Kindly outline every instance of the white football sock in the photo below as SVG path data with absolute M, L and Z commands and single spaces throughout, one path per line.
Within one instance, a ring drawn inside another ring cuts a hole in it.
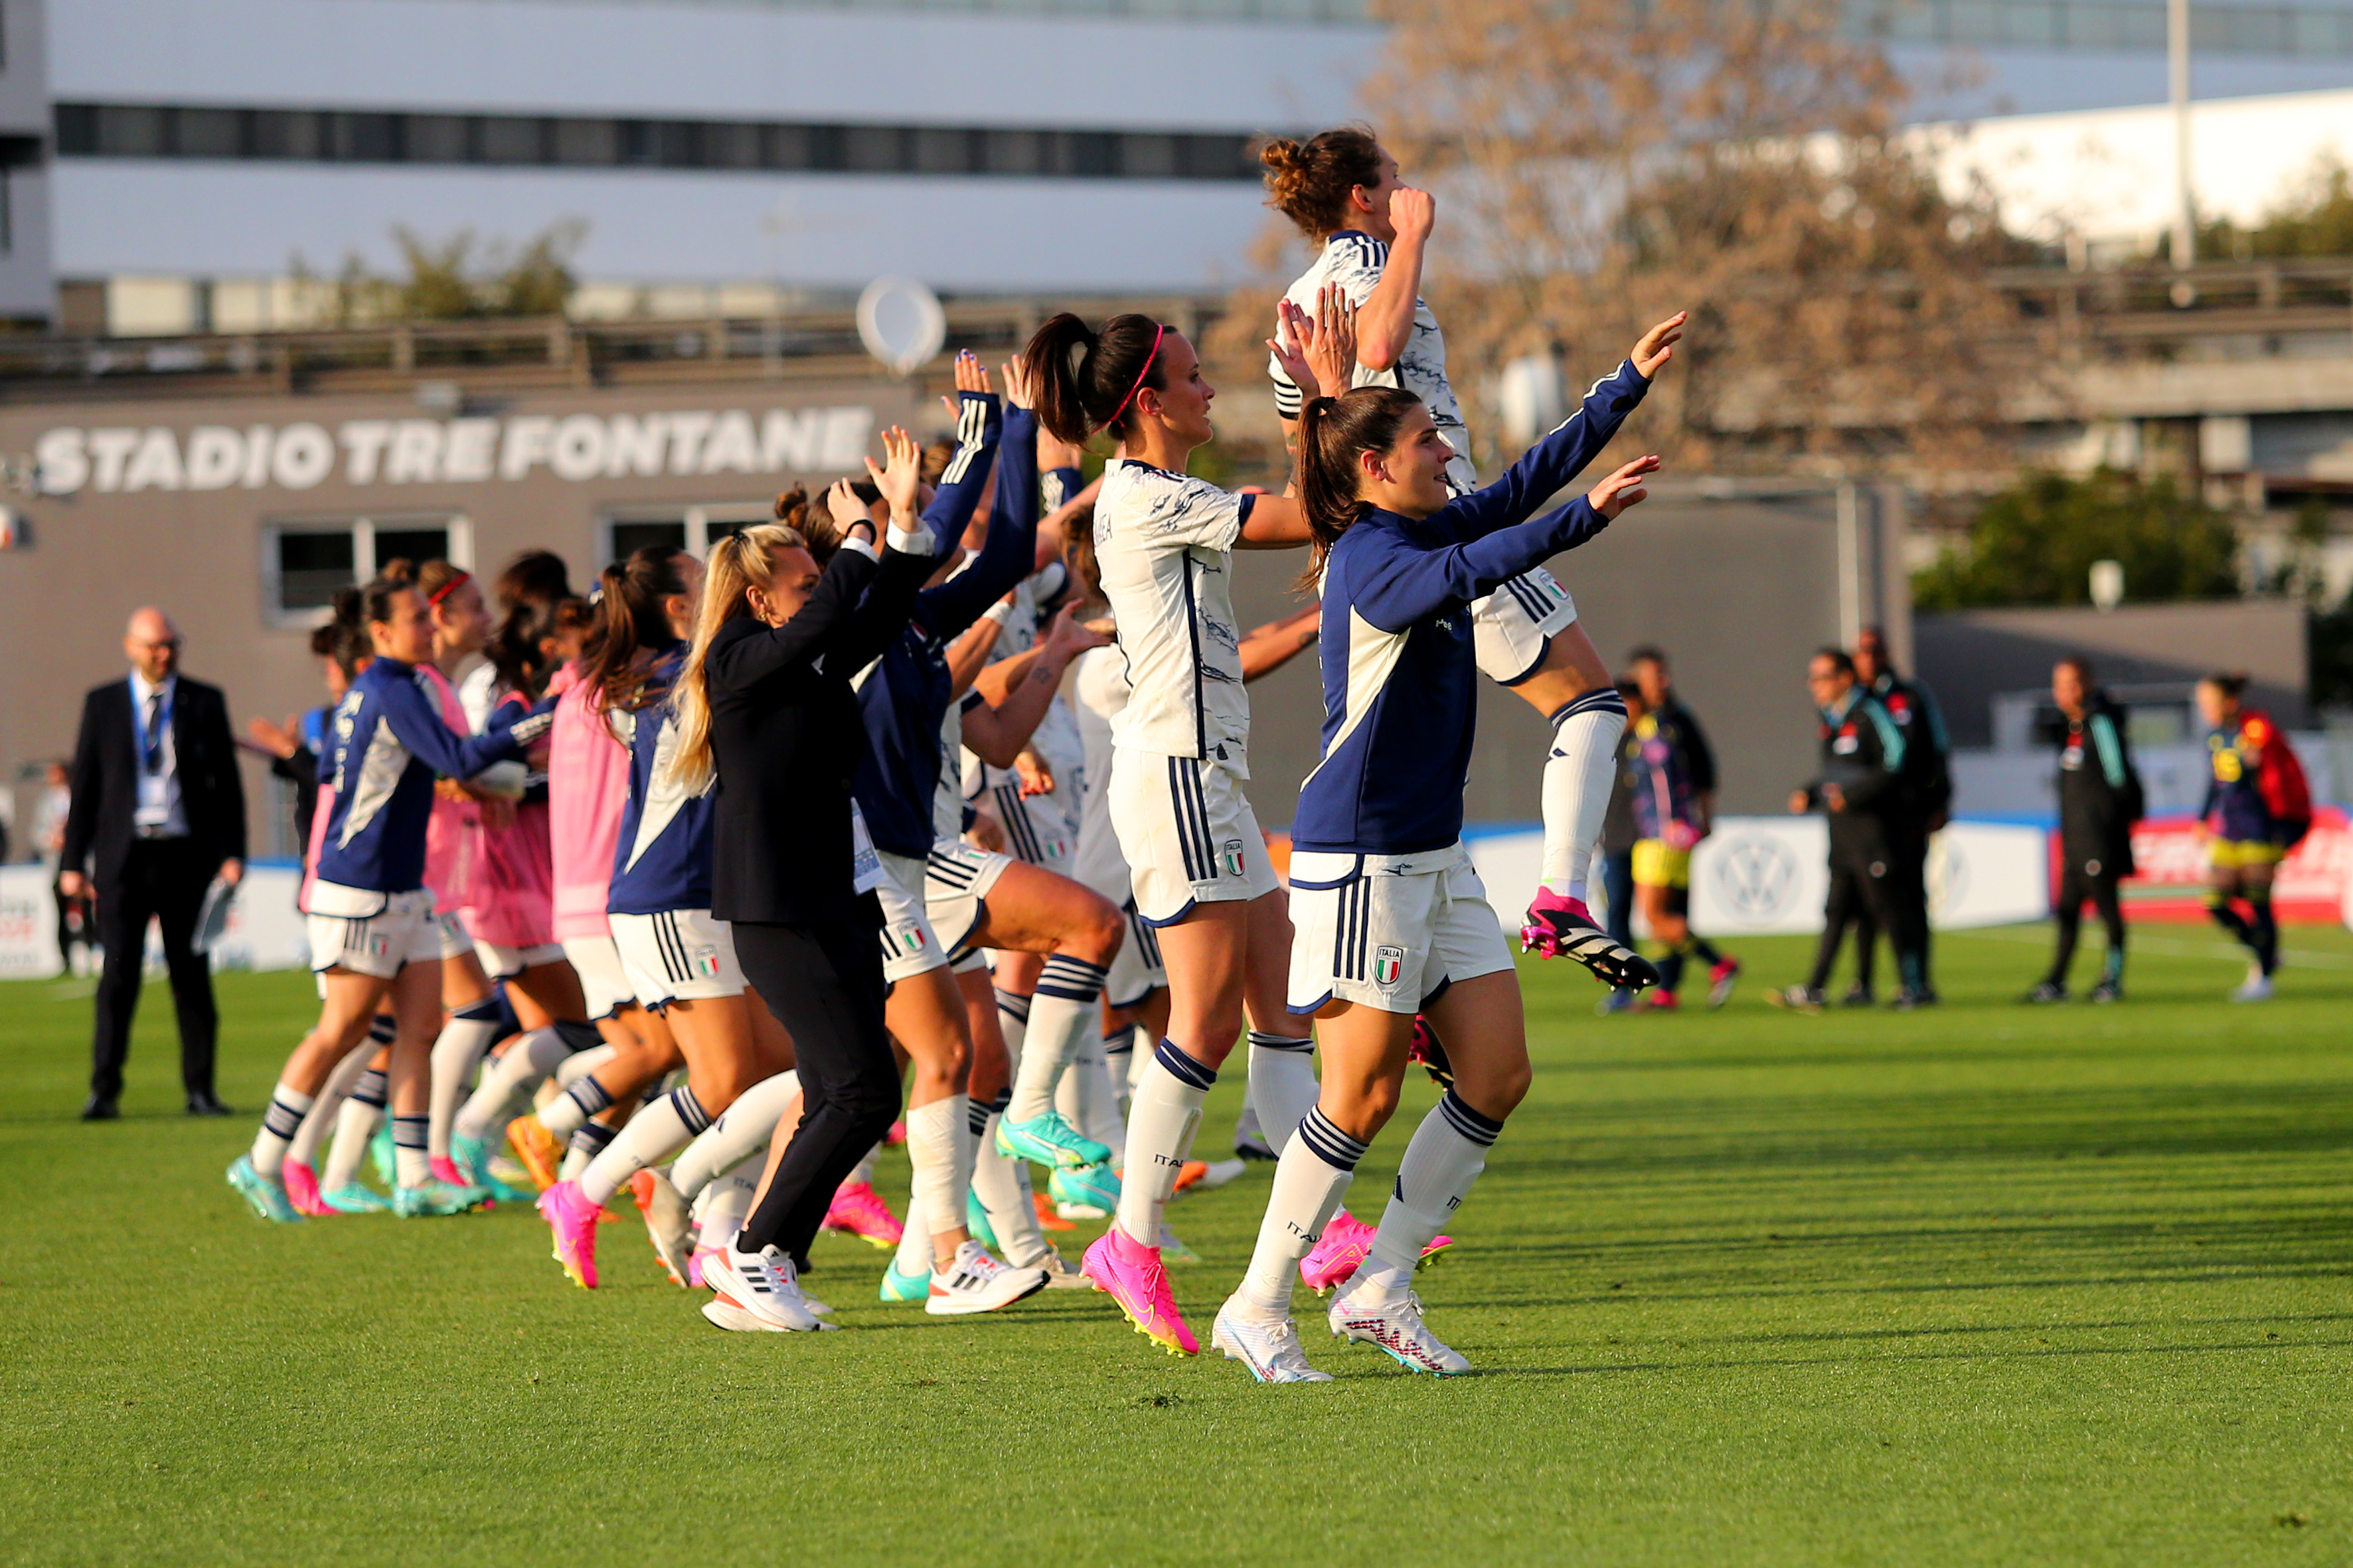
M 709 1126 L 710 1119 L 689 1088 L 681 1087 L 644 1106 L 577 1178 L 581 1193 L 593 1205 L 602 1205 L 638 1170 L 668 1159 Z
M 1136 1044 L 1143 1037 L 1141 1026 L 1131 1023 L 1110 1031 L 1103 1037 L 1105 1064 L 1114 1096 L 1117 1113 L 1124 1123 L 1132 1092 L 1132 1081 L 1135 1069 Z
M 998 1012 L 1000 1033 L 1008 1054 L 1008 1061 L 1017 1068 L 1022 1053 L 1028 1022 L 1031 1012 L 1030 997 L 996 987 L 994 994 Z
M 357 1182 L 360 1167 L 385 1114 L 388 1090 L 387 1076 L 382 1068 L 367 1068 L 339 1110 L 332 1144 L 320 1175 L 322 1192 L 332 1193 Z
M 392 1121 L 397 1184 L 402 1187 L 419 1187 L 433 1180 L 427 1142 L 428 1137 L 428 1118 L 395 1115 Z
M 878 1161 L 884 1144 L 878 1142 L 866 1154 L 845 1179 L 844 1185 L 871 1185 L 875 1175 Z
M 1111 1166 L 1115 1170 L 1123 1166 L 1125 1132 L 1103 1044 L 1092 1019 L 1056 1089 L 1054 1107 L 1062 1119 L 1086 1137 L 1105 1144 L 1112 1152 Z
M 593 1072 L 617 1056 L 617 1048 L 609 1044 L 598 1044 L 575 1052 L 554 1069 L 554 1079 L 559 1090 L 567 1089 L 582 1077 Z
M 1554 740 L 1542 775 L 1541 795 L 1544 829 L 1542 879 L 1545 888 L 1564 897 L 1584 900 L 1588 868 L 1612 789 L 1618 764 L 1618 745 L 1627 724 L 1628 711 L 1614 687 L 1605 686 L 1585 693 L 1553 714 Z
M 765 1163 L 765 1152 L 746 1160 L 706 1185 L 693 1210 L 698 1227 L 697 1246 L 702 1247 L 723 1248 L 733 1240 L 751 1207 Z
M 570 1051 L 569 1045 L 554 1027 L 533 1030 L 522 1037 L 483 1074 L 480 1085 L 457 1113 L 452 1125 L 453 1133 L 477 1139 L 486 1138 L 504 1121 L 510 1107 L 535 1082 L 550 1074 Z
M 565 1142 L 593 1118 L 611 1107 L 613 1099 L 592 1074 L 576 1077 L 562 1095 L 534 1113 L 556 1142 Z
M 373 1039 L 364 1038 L 338 1064 L 306 1114 L 285 1155 L 286 1161 L 316 1167 L 319 1149 L 339 1116 L 342 1104 L 357 1085 L 380 1046 Z
M 1298 1263 L 1318 1238 L 1340 1204 L 1366 1148 L 1324 1117 L 1319 1109 L 1310 1109 L 1279 1159 L 1262 1225 L 1241 1289 L 1246 1300 L 1267 1313 L 1287 1312 L 1298 1274 Z
M 1029 1122 L 1053 1112 L 1055 1089 L 1083 1037 L 1100 1016 L 1099 1002 L 1107 968 L 1071 954 L 1056 953 L 1046 961 L 1030 1003 L 1022 1056 L 1007 1115 L 1017 1123 Z
M 314 1099 L 281 1081 L 276 1087 L 250 1152 L 251 1163 L 258 1173 L 272 1178 L 280 1177 L 287 1152 Z
M 974 1195 L 987 1216 L 1003 1260 L 1018 1267 L 1034 1267 L 1045 1258 L 1049 1247 L 1038 1220 L 1031 1191 L 1026 1182 L 1026 1163 L 1008 1159 L 997 1149 L 994 1133 L 1001 1112 L 989 1111 L 982 1119 L 976 1141 L 976 1161 L 971 1185 Z
M 1470 1192 L 1503 1125 L 1474 1110 L 1451 1088 L 1419 1126 L 1400 1163 L 1397 1184 L 1372 1244 L 1370 1258 L 1356 1278 L 1392 1295 L 1402 1290 L 1429 1243 L 1433 1240 Z
M 1249 1103 L 1256 1112 L 1261 1136 L 1280 1158 L 1297 1125 L 1317 1103 L 1319 1089 L 1314 1064 L 1312 1038 L 1296 1038 L 1252 1030 L 1249 1032 Z
M 586 1121 L 575 1128 L 566 1142 L 566 1151 L 559 1169 L 559 1180 L 577 1182 L 597 1156 L 608 1148 L 617 1134 L 617 1129 L 602 1122 Z
M 965 1192 L 969 1188 L 972 1134 L 968 1097 L 955 1093 L 907 1110 L 907 1149 L 913 1170 L 913 1186 L 930 1224 L 943 1228 L 961 1228 Z
M 1162 1041 L 1135 1093 L 1130 1115 L 1122 1191 L 1116 1223 L 1130 1240 L 1147 1247 L 1159 1247 L 1163 1215 L 1197 1131 L 1207 1094 L 1218 1075 L 1171 1042 Z
M 915 1189 L 922 1184 L 919 1177 L 911 1183 L 911 1190 L 903 1223 L 902 1237 L 894 1254 L 893 1268 L 902 1275 L 923 1276 L 930 1271 L 934 1256 L 928 1215 L 920 1192 Z
M 486 996 L 452 1015 L 435 1043 L 431 1056 L 428 1152 L 431 1156 L 447 1157 L 450 1133 L 458 1108 L 465 1097 L 476 1065 L 499 1037 L 501 1028 L 500 1009 L 494 996 Z
M 725 1173 L 767 1150 L 784 1113 L 800 1093 L 797 1073 L 788 1070 L 763 1080 L 748 1089 L 675 1159 L 669 1177 L 674 1186 L 690 1202 Z

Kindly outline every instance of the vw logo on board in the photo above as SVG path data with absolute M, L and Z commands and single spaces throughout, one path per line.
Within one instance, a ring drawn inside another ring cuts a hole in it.
M 1721 843 L 1713 860 L 1712 873 L 1717 893 L 1726 909 L 1746 921 L 1768 922 L 1783 915 L 1799 885 L 1799 867 L 1788 846 L 1778 838 L 1762 835 L 1739 835 Z

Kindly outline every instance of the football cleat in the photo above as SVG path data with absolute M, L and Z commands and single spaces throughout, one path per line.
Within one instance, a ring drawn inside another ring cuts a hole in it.
M 1675 1012 L 1680 1010 L 1681 1004 L 1678 994 L 1662 988 L 1644 993 L 1638 997 L 1636 1006 L 1638 1010 L 1654 1012 Z
M 480 1189 L 466 1184 L 449 1183 L 438 1177 L 417 1185 L 396 1187 L 392 1200 L 392 1212 L 398 1217 L 443 1217 L 465 1213 L 482 1203 L 487 1196 Z
M 1573 958 L 1607 984 L 1640 988 L 1658 984 L 1661 973 L 1650 962 L 1613 939 L 1595 921 L 1586 903 L 1539 887 L 1527 910 L 1521 933 L 1524 950 L 1546 958 L 1565 957 Z
M 1084 1137 L 1058 1113 L 1050 1111 L 1029 1121 L 1017 1122 L 1008 1116 L 999 1119 L 996 1133 L 997 1148 L 1006 1158 L 1061 1168 L 1107 1163 L 1111 1151 L 1103 1144 Z
M 895 1247 L 903 1236 L 903 1226 L 870 1182 L 846 1183 L 834 1193 L 822 1228 L 855 1237 L 881 1248 Z
M 2235 1003 L 2258 1003 L 2272 1000 L 2274 996 L 2274 984 L 2271 977 L 2262 973 L 2258 966 L 2251 965 L 2247 978 L 2231 995 L 2230 1000 Z
M 887 1268 L 878 1292 L 879 1300 L 888 1303 L 923 1302 L 928 1298 L 930 1277 L 929 1271 L 908 1274 L 898 1271 L 894 1257 Z
M 1732 997 L 1743 968 L 1736 959 L 1725 958 L 1711 967 L 1707 1005 L 1712 1008 L 1720 1008 L 1727 1004 Z
M 968 1315 L 1002 1309 L 1047 1289 L 1048 1278 L 1044 1268 L 1017 1268 L 994 1258 L 976 1241 L 967 1240 L 959 1246 L 955 1258 L 945 1269 L 934 1268 L 929 1279 L 925 1311 L 934 1316 Z
M 1369 1258 L 1377 1226 L 1366 1224 L 1344 1209 L 1335 1212 L 1317 1242 L 1301 1260 L 1299 1267 L 1302 1281 L 1321 1295 L 1350 1279 Z M 1455 1244 L 1451 1236 L 1440 1235 L 1425 1247 L 1416 1265 L 1417 1271 L 1434 1266 Z
M 1048 1289 L 1084 1289 L 1091 1283 L 1082 1271 L 1069 1264 L 1057 1250 L 1050 1246 L 1045 1258 L 1038 1263 L 1029 1266 L 1045 1272 Z
M 281 1169 L 281 1180 L 290 1202 L 297 1211 L 306 1216 L 317 1216 L 333 1213 L 322 1201 L 315 1171 L 311 1165 L 290 1158 L 285 1161 Z
M 245 1200 L 259 1216 L 276 1223 L 300 1222 L 305 1216 L 294 1205 L 282 1181 L 260 1174 L 248 1155 L 239 1157 L 227 1171 L 227 1181 Z
M 535 1115 L 513 1119 L 506 1128 L 507 1143 L 542 1192 L 558 1184 L 564 1150 Z
M 2110 980 L 2102 980 L 2090 994 L 2090 1000 L 2096 1004 L 2107 1004 L 2121 1001 L 2123 996 L 2120 982 Z
M 1214 1320 L 1211 1345 L 1229 1359 L 1238 1361 L 1261 1384 L 1316 1383 L 1333 1381 L 1331 1374 L 1314 1368 L 1307 1361 L 1290 1314 L 1264 1316 L 1239 1303 L 1239 1299 L 1229 1299 Z
M 1355 1293 L 1343 1292 L 1328 1310 L 1328 1324 L 1335 1337 L 1373 1344 L 1409 1370 L 1442 1376 L 1461 1374 L 1470 1370 L 1468 1360 L 1432 1335 L 1422 1320 L 1422 1308 L 1417 1293 L 1409 1290 L 1401 1298 L 1383 1299 L 1368 1289 Z
M 538 1211 L 550 1225 L 553 1234 L 553 1255 L 575 1283 L 585 1289 L 596 1289 L 598 1284 L 596 1259 L 596 1227 L 602 1208 L 587 1201 L 575 1182 L 560 1182 L 541 1194 L 537 1202 Z
M 1109 1294 L 1137 1331 L 1173 1355 L 1198 1355 L 1199 1344 L 1178 1313 L 1162 1262 L 1161 1249 L 1135 1244 L 1114 1226 L 1085 1250 L 1082 1273 L 1096 1289 Z
M 1116 1210 L 1122 1188 L 1121 1176 L 1106 1163 L 1050 1172 L 1047 1189 L 1063 1220 L 1109 1218 Z
M 1767 993 L 1766 1001 L 1775 1007 L 1808 1015 L 1818 1015 L 1823 1011 L 1825 1002 L 1823 994 L 1820 990 L 1799 984 Z
M 2063 983 L 2046 980 L 2038 984 L 2024 996 L 2023 1001 L 2031 1005 L 2049 1005 L 2065 1002 L 2069 997 L 2068 987 Z
M 343 1215 L 390 1212 L 393 1205 L 389 1200 L 354 1180 L 339 1188 L 320 1194 L 324 1213 Z
M 984 1246 L 993 1252 L 999 1250 L 999 1243 L 987 1211 L 976 1194 L 967 1190 L 966 1229 L 969 1236 L 981 1241 Z
M 1870 1007 L 1876 1005 L 1875 995 L 1872 986 L 1856 981 L 1840 998 L 1840 1005 L 1847 1008 Z
M 1409 1060 L 1421 1065 L 1431 1079 L 1444 1087 L 1451 1087 L 1454 1080 L 1450 1058 L 1434 1027 L 1425 1016 L 1416 1015 L 1409 1048 Z
M 688 1283 L 690 1288 L 706 1288 L 702 1276 L 704 1265 L 709 1257 L 721 1249 L 698 1244 L 689 1257 L 687 1268 Z
M 492 1173 L 490 1144 L 487 1140 L 452 1132 L 449 1163 L 461 1179 L 462 1184 L 480 1188 L 494 1201 L 521 1202 L 536 1195 L 510 1184 Z
M 1059 1213 L 1060 1205 L 1045 1192 L 1038 1192 L 1033 1189 L 1031 1193 L 1032 1208 L 1041 1230 L 1065 1232 L 1074 1229 L 1070 1217 Z M 1060 1173 L 1058 1169 L 1053 1174 Z
M 693 1226 L 686 1202 L 668 1178 L 652 1169 L 641 1169 L 631 1177 L 631 1193 L 643 1218 L 657 1258 L 672 1282 L 685 1289 L 690 1285 L 688 1268 L 692 1248 Z
M 1172 1189 L 1172 1196 L 1183 1194 L 1198 1184 L 1208 1175 L 1209 1168 L 1207 1162 L 1188 1158 L 1180 1165 L 1176 1178 Z

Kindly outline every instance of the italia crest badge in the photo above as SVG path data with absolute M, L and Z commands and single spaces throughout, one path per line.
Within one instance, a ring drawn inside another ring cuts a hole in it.
M 1220 868 L 1224 875 L 1237 878 L 1242 876 L 1244 871 L 1243 843 L 1238 839 L 1231 839 L 1220 846 L 1218 858 Z
M 716 947 L 700 947 L 693 950 L 689 966 L 695 975 L 702 978 L 714 978 L 719 974 L 720 967 Z
M 1381 945 L 1376 949 L 1373 959 L 1372 973 L 1376 984 L 1387 989 L 1396 984 L 1400 977 L 1405 952 L 1402 947 L 1394 945 Z

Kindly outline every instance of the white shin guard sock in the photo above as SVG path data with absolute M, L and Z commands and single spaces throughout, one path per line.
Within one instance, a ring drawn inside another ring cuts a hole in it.
M 928 1223 L 937 1230 L 962 1229 L 965 1194 L 969 1187 L 972 1136 L 968 1098 L 960 1093 L 909 1108 L 906 1114 L 907 1147 L 913 1172 L 913 1188 Z
M 448 1155 L 449 1139 L 458 1108 L 467 1095 L 475 1066 L 499 1037 L 501 1026 L 496 1000 L 487 997 L 454 1014 L 443 1028 L 432 1049 L 427 1150 L 433 1158 Z
M 512 1106 L 538 1081 L 554 1070 L 569 1053 L 569 1046 L 558 1029 L 551 1027 L 530 1031 L 516 1040 L 483 1075 L 480 1085 L 459 1110 L 452 1124 L 453 1134 L 476 1139 L 487 1139 L 505 1119 Z
M 1116 1223 L 1130 1240 L 1152 1248 L 1159 1246 L 1164 1212 L 1196 1133 L 1207 1094 L 1218 1075 L 1169 1041 L 1162 1041 L 1134 1095 L 1129 1122 L 1122 1190 Z
M 1256 1111 L 1261 1135 L 1280 1158 L 1296 1127 L 1318 1102 L 1319 1088 L 1314 1063 L 1312 1039 L 1285 1037 L 1251 1030 L 1249 1034 L 1249 1104 Z
M 901 1276 L 924 1276 L 930 1272 L 934 1259 L 934 1247 L 931 1237 L 929 1215 L 924 1206 L 921 1191 L 922 1180 L 919 1176 L 911 1181 L 911 1190 L 903 1224 L 902 1237 L 896 1249 L 892 1266 Z
M 1627 724 L 1627 710 L 1614 688 L 1605 686 L 1583 694 L 1553 714 L 1554 740 L 1542 776 L 1541 795 L 1544 838 L 1541 877 L 1545 888 L 1566 898 L 1585 899 L 1588 872 L 1618 769 L 1618 745 Z
M 690 1089 L 681 1087 L 644 1106 L 578 1176 L 580 1192 L 591 1204 L 602 1205 L 641 1168 L 664 1162 L 708 1127 L 710 1120 Z
M 1474 1110 L 1451 1088 L 1418 1127 L 1400 1163 L 1395 1193 L 1387 1207 L 1371 1247 L 1371 1256 L 1360 1275 L 1372 1274 L 1386 1289 L 1401 1289 L 1426 1247 L 1457 1210 L 1483 1169 L 1484 1158 L 1503 1127 Z
M 364 1037 L 336 1066 L 324 1087 L 307 1112 L 286 1153 L 287 1161 L 316 1168 L 318 1152 L 339 1116 L 342 1105 L 360 1081 L 379 1047 L 374 1040 Z
M 250 1152 L 251 1163 L 259 1173 L 275 1179 L 280 1174 L 287 1151 L 315 1099 L 281 1081 L 277 1085 Z
M 994 1139 L 998 1114 L 989 1113 L 976 1142 L 976 1162 L 971 1183 L 972 1193 L 987 1217 L 1003 1260 L 1018 1267 L 1033 1267 L 1042 1262 L 1050 1248 L 1039 1222 L 1030 1192 L 1022 1180 L 1025 1167 L 1000 1153 Z
M 1320 1237 L 1326 1223 L 1338 1209 L 1366 1147 L 1326 1119 L 1318 1109 L 1311 1108 L 1279 1158 L 1262 1225 L 1241 1289 L 1246 1299 L 1265 1312 L 1287 1312 L 1300 1261 Z
M 724 1247 L 733 1240 L 750 1210 L 765 1163 L 765 1152 L 744 1161 L 705 1185 L 693 1211 L 698 1228 L 697 1247 L 712 1248 Z
M 722 1175 L 749 1160 L 764 1156 L 778 1129 L 779 1121 L 800 1092 L 797 1072 L 788 1070 L 757 1083 L 746 1090 L 686 1147 L 673 1163 L 669 1178 L 681 1195 L 691 1202 Z
M 593 1072 L 617 1057 L 618 1053 L 616 1047 L 608 1044 L 601 1044 L 575 1053 L 558 1064 L 554 1070 L 554 1079 L 559 1089 L 568 1089 L 577 1079 Z
M 1020 1064 L 1013 1080 L 1012 1098 L 1006 1113 L 1016 1123 L 1030 1122 L 1053 1112 L 1055 1090 L 1066 1068 L 1100 1016 L 1100 997 L 1107 969 L 1082 958 L 1059 952 L 1047 959 L 1030 1002 Z
M 368 1068 L 340 1108 L 335 1121 L 332 1142 L 320 1174 L 322 1192 L 333 1193 L 358 1181 L 361 1163 L 385 1116 L 388 1089 L 385 1074 L 381 1069 Z
M 593 1118 L 612 1106 L 614 1100 L 592 1073 L 575 1078 L 565 1093 L 540 1109 L 534 1114 L 558 1143 L 565 1142 Z

